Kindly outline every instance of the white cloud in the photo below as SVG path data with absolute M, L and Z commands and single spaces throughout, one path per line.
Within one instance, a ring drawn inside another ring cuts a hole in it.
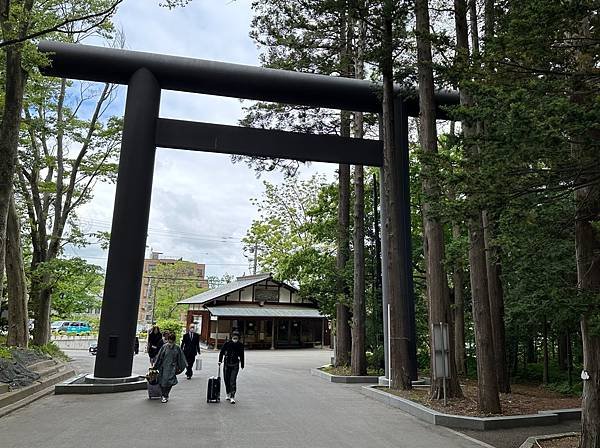
M 249 265 L 243 254 L 240 240 L 257 214 L 249 199 L 260 195 L 263 190 L 262 180 L 257 180 L 253 171 L 243 164 L 232 164 L 230 156 L 168 149 L 157 149 L 147 245 L 166 255 L 206 263 L 208 275 L 221 275 L 226 272 L 237 274 L 249 271 Z M 127 49 L 254 65 L 259 65 L 257 48 L 248 36 L 251 18 L 250 0 L 230 2 L 209 0 L 194 0 L 187 7 L 171 10 L 159 7 L 158 0 L 127 0 L 118 12 L 114 22 L 125 32 Z M 165 117 L 225 124 L 236 124 L 242 113 L 240 101 L 236 99 L 163 91 L 161 102 L 161 116 Z M 79 211 L 85 230 L 109 230 L 112 219 L 115 185 L 101 184 L 96 187 L 94 199 Z M 67 248 L 67 254 L 86 257 L 91 262 L 105 267 L 107 252 L 94 245 L 81 249 Z M 314 164 L 301 170 L 304 177 L 317 171 L 326 173 L 333 179 L 334 165 Z M 125 88 L 119 90 L 119 97 L 111 109 L 112 114 L 123 114 L 124 108 Z M 281 174 L 269 173 L 262 178 L 274 182 L 281 182 Z

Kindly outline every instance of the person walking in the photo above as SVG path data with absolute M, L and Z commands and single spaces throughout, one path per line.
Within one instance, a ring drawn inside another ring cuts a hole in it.
M 230 401 L 231 404 L 235 404 L 235 397 L 237 389 L 237 376 L 239 372 L 239 368 L 244 369 L 244 347 L 240 340 L 240 336 L 239 332 L 235 331 L 231 334 L 231 339 L 222 346 L 219 356 L 219 366 L 221 365 L 224 359 L 224 381 L 227 395 L 226 400 Z
M 176 375 L 182 373 L 186 366 L 186 360 L 180 347 L 175 344 L 175 333 L 169 333 L 167 339 L 167 343 L 162 346 L 156 358 L 154 368 L 159 371 L 158 376 L 158 380 L 161 390 L 161 402 L 165 403 L 168 401 L 171 388 L 178 383 Z
M 148 335 L 147 348 L 147 352 L 150 359 L 151 366 L 155 363 L 159 350 L 164 345 L 163 336 L 157 324 L 153 324 L 152 328 Z
M 195 328 L 194 324 L 190 324 L 189 331 L 184 334 L 182 338 L 181 347 L 185 356 L 187 363 L 186 372 L 186 376 L 189 381 L 193 374 L 193 367 L 196 355 L 200 353 L 200 340 L 199 335 L 195 332 Z

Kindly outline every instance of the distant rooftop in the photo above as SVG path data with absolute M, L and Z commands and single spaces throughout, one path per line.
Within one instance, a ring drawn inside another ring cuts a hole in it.
M 178 302 L 178 304 L 203 304 L 223 296 L 253 285 L 272 278 L 272 273 L 262 273 L 264 274 L 259 274 L 247 276 L 237 277 L 236 281 L 222 285 L 216 288 L 204 292 Z M 294 287 L 286 284 L 286 286 L 294 290 L 298 290 Z

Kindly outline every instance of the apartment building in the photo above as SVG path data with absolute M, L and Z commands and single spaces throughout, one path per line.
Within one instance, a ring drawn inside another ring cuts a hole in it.
M 143 275 L 138 313 L 138 323 L 151 324 L 153 319 L 153 312 L 154 288 L 160 288 L 160 283 L 161 279 L 156 277 L 153 273 L 157 266 L 167 264 L 174 264 L 181 261 L 186 261 L 181 258 L 160 257 L 163 253 L 152 251 L 150 258 L 144 260 Z M 208 282 L 205 278 L 205 264 L 199 263 L 190 263 L 190 272 L 185 272 L 185 278 L 198 278 L 198 287 L 204 288 L 208 288 Z

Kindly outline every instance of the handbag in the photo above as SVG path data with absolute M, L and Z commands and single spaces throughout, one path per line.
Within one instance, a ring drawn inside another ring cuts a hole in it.
M 159 371 L 158 370 L 153 368 L 149 368 L 147 375 L 145 377 L 150 385 L 156 385 L 158 382 Z
M 182 373 L 185 369 L 187 365 L 183 353 L 179 347 L 177 347 L 178 353 L 177 360 L 174 364 L 176 376 Z
M 202 359 L 201 357 L 197 357 L 195 363 L 195 370 L 202 370 Z

